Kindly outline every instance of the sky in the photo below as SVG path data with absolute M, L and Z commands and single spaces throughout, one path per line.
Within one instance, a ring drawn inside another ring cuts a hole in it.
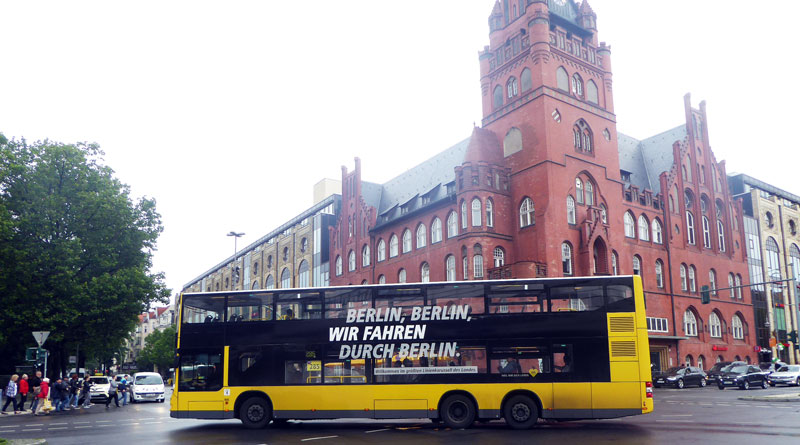
M 0 0 L 0 130 L 6 137 L 97 142 L 105 152 L 104 160 L 131 189 L 134 197 L 155 197 L 164 227 L 154 258 L 153 271 L 163 271 L 173 293 L 234 253 L 230 231 L 245 232 L 237 247 L 246 246 L 311 206 L 313 184 L 324 178 L 341 179 L 341 165 L 353 170 L 355 156 L 362 160 L 362 179 L 381 184 L 469 136 L 481 117 L 478 51 L 488 44 L 488 18 L 495 0 L 196 1 L 52 1 Z M 597 19 L 600 40 L 611 45 L 617 130 L 640 140 L 684 123 L 683 96 L 691 92 L 694 107 L 706 100 L 711 147 L 718 160 L 726 160 L 728 173 L 745 173 L 800 195 L 797 124 L 800 91 L 791 75 L 796 73 L 796 17 L 800 16 L 800 1 L 784 0 L 770 2 L 693 0 L 590 0 Z

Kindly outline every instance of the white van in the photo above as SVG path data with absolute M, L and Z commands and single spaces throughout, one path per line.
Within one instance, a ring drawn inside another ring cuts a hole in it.
M 165 399 L 165 391 L 163 379 L 160 374 L 151 372 L 140 372 L 134 374 L 131 382 L 130 391 L 130 398 L 131 402 L 155 401 L 163 403 Z

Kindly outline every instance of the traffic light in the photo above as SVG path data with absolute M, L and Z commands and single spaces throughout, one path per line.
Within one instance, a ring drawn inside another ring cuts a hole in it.
M 709 286 L 705 285 L 701 287 L 701 300 L 702 304 L 709 304 L 710 302 L 710 297 Z

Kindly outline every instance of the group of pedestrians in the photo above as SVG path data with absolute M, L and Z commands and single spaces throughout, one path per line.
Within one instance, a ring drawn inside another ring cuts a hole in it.
M 3 390 L 5 401 L 3 405 L 2 414 L 6 414 L 7 408 L 11 405 L 15 414 L 20 414 L 26 412 L 31 412 L 35 415 L 49 414 L 49 410 L 60 411 L 65 411 L 78 408 L 80 398 L 84 399 L 81 409 L 91 407 L 91 389 L 93 384 L 87 373 L 81 381 L 75 373 L 68 379 L 58 378 L 51 387 L 49 378 L 42 378 L 42 371 L 37 371 L 34 376 L 29 378 L 27 374 L 20 376 L 16 374 L 12 375 L 9 382 Z M 25 404 L 30 394 L 32 398 L 28 411 L 25 408 Z M 114 399 L 118 401 L 115 388 Z M 110 393 L 107 402 L 112 400 Z M 50 399 L 50 403 L 45 402 Z
M 25 407 L 29 394 L 32 398 L 31 403 L 28 411 L 34 412 L 41 411 L 44 405 L 43 400 L 47 398 L 49 391 L 49 379 L 43 378 L 41 371 L 37 371 L 34 376 L 29 378 L 27 374 L 22 374 L 21 378 L 18 374 L 12 375 L 10 380 L 4 390 L 5 402 L 3 405 L 2 414 L 7 414 L 6 411 L 9 405 L 12 405 L 15 414 L 26 412 Z

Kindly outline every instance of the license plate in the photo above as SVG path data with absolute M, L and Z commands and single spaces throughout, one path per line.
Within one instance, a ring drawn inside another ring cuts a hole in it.
M 664 380 L 663 379 L 659 379 L 658 381 L 657 379 L 657 383 L 664 383 Z

